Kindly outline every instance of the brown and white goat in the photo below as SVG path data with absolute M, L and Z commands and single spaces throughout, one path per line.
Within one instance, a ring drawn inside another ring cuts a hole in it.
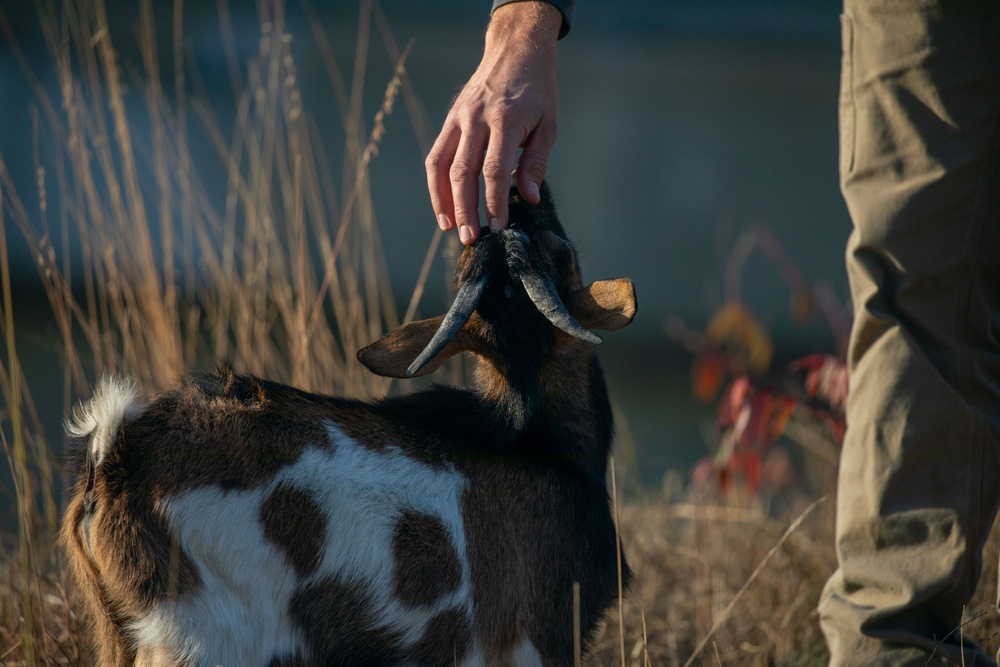
M 76 446 L 76 483 L 60 538 L 94 627 L 99 664 L 258 667 L 313 665 L 571 665 L 574 652 L 574 581 L 580 584 L 579 617 L 585 640 L 617 595 L 616 541 L 605 480 L 613 418 L 590 327 L 614 330 L 630 323 L 635 311 L 634 287 L 626 278 L 582 285 L 576 257 L 544 187 L 542 204 L 530 206 L 512 191 L 509 228 L 484 235 L 460 256 L 457 272 L 458 295 L 448 315 L 404 325 L 358 353 L 360 361 L 375 373 L 398 378 L 429 373 L 454 354 L 471 350 L 479 359 L 473 388 L 435 386 L 416 393 L 368 402 L 316 395 L 225 369 L 184 379 L 177 388 L 145 402 L 129 380 L 104 380 L 67 428 Z

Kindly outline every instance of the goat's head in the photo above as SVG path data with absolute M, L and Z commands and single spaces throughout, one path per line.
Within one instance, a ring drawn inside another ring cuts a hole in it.
M 471 351 L 481 359 L 477 372 L 478 387 L 492 398 L 517 400 L 521 418 L 531 411 L 546 382 L 546 367 L 575 365 L 585 369 L 593 356 L 593 346 L 602 340 L 589 329 L 616 330 L 630 323 L 636 311 L 635 289 L 629 279 L 606 280 L 583 286 L 576 254 L 559 221 L 547 185 L 542 183 L 540 204 L 530 205 L 512 188 L 509 202 L 510 222 L 506 229 L 483 234 L 476 243 L 464 249 L 456 269 L 456 299 L 446 315 L 403 325 L 358 353 L 359 360 L 372 372 L 389 377 L 411 377 L 431 373 L 456 352 Z

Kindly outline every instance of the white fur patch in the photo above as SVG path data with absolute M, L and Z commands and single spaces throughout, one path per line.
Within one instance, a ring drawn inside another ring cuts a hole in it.
M 110 446 L 115 433 L 123 422 L 134 419 L 142 413 L 146 406 L 140 401 L 139 392 L 134 381 L 130 378 L 118 375 L 106 376 L 98 383 L 90 400 L 78 406 L 72 418 L 66 421 L 65 430 L 71 436 L 80 438 L 89 437 L 91 452 L 96 464 L 100 465 Z
M 161 649 L 193 664 L 256 666 L 265 667 L 275 655 L 305 654 L 305 639 L 288 614 L 289 602 L 299 587 L 334 576 L 344 585 L 357 585 L 369 593 L 367 602 L 379 628 L 401 633 L 405 650 L 421 639 L 428 623 L 437 613 L 454 608 L 463 608 L 472 622 L 472 590 L 460 501 L 466 480 L 453 468 L 439 469 L 414 460 L 393 446 L 374 452 L 348 437 L 332 422 L 326 428 L 333 448 L 309 447 L 296 463 L 283 469 L 270 482 L 252 490 L 226 492 L 216 487 L 203 487 L 164 499 L 160 508 L 198 569 L 203 585 L 193 597 L 162 604 L 130 628 L 137 647 Z M 395 599 L 392 539 L 399 517 L 408 509 L 434 516 L 445 525 L 461 565 L 461 585 L 431 605 L 412 608 Z M 279 484 L 309 493 L 327 519 L 322 559 L 318 569 L 300 581 L 282 552 L 265 538 L 260 519 L 260 507 Z
M 214 487 L 189 492 L 177 499 L 167 499 L 164 508 L 186 551 L 194 559 L 202 584 L 199 593 L 189 598 L 158 605 L 153 612 L 130 627 L 137 647 L 175 656 L 178 664 L 239 665 L 266 665 L 276 652 L 293 653 L 302 643 L 287 613 L 287 603 L 295 585 L 296 575 L 285 563 L 283 554 L 264 538 L 258 519 L 259 507 L 266 497 L 266 489 L 228 493 Z

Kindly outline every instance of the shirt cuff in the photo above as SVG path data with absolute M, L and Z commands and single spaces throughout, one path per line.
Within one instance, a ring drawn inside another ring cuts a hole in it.
M 574 0 L 544 0 L 558 9 L 562 15 L 562 24 L 557 38 L 562 39 L 570 31 L 572 14 L 574 4 Z M 523 0 L 494 0 L 491 13 L 501 6 Z

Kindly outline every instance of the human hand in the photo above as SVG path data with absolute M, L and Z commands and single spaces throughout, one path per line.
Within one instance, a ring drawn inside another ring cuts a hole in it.
M 457 97 L 425 162 L 431 201 L 441 230 L 448 231 L 457 226 L 462 243 L 469 245 L 479 237 L 479 174 L 484 175 L 487 221 L 493 231 L 506 226 L 511 172 L 517 167 L 516 184 L 522 196 L 530 203 L 538 203 L 540 185 L 545 175 L 549 154 L 556 138 L 557 127 L 558 95 L 555 68 L 557 39 L 562 23 L 562 13 L 551 4 L 534 0 L 505 4 L 495 10 L 487 31 L 483 58 L 478 68 Z M 523 149 L 519 160 L 516 153 L 519 147 Z

